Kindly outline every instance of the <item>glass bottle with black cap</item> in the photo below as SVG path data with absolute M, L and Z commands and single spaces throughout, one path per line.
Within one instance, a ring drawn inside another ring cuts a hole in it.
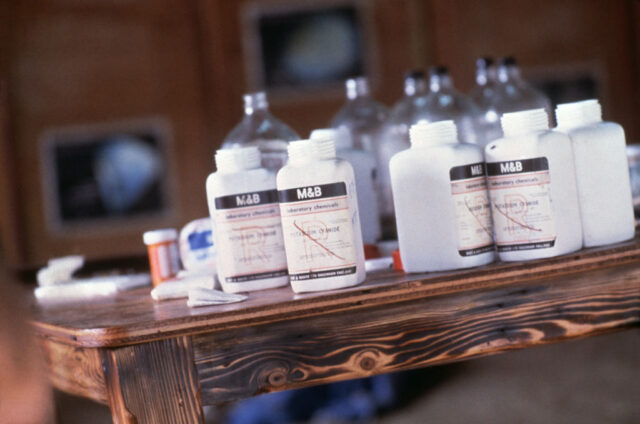
M 481 115 L 478 121 L 478 144 L 485 145 L 503 135 L 500 123 L 500 116 L 505 111 L 499 110 L 499 106 L 505 102 L 501 99 L 500 81 L 497 76 L 497 70 L 493 58 L 487 57 L 481 57 L 476 60 L 476 85 L 470 94 L 470 98 L 477 104 L 481 111 Z
M 417 112 L 424 103 L 425 96 L 427 92 L 427 84 L 425 73 L 420 70 L 411 70 L 406 73 L 404 81 L 404 96 L 395 103 L 385 124 L 378 152 L 378 160 L 380 164 L 378 184 L 379 190 L 380 207 L 383 235 L 384 239 L 396 239 L 394 208 L 389 171 L 389 161 L 393 155 L 410 147 L 409 134 L 409 129 Z
M 544 108 L 551 120 L 553 115 L 553 111 L 550 99 L 544 94 L 522 78 L 520 70 L 514 57 L 510 56 L 499 59 L 497 73 L 499 82 L 494 102 L 496 108 L 501 114 L 505 113 L 533 109 Z
M 461 142 L 478 143 L 478 133 L 477 122 L 481 114 L 480 110 L 471 99 L 465 96 L 455 89 L 451 76 L 447 67 L 443 66 L 438 66 L 429 69 L 429 91 L 423 99 L 419 99 L 420 105 L 414 116 L 412 125 L 421 120 L 432 122 L 444 120 L 453 120 L 458 128 L 458 137 Z
M 286 124 L 271 114 L 265 92 L 246 93 L 243 97 L 244 103 L 244 115 L 240 123 L 235 126 L 223 141 L 222 149 L 255 146 L 259 148 L 262 159 L 262 166 L 274 172 L 278 170 L 286 164 L 287 156 L 287 146 L 289 141 L 297 140 L 301 137 Z

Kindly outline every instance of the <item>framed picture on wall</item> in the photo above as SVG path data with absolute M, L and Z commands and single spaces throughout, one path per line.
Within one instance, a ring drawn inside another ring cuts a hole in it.
M 123 225 L 140 223 L 151 218 L 166 218 L 173 213 L 170 198 L 171 177 L 167 163 L 167 147 L 170 140 L 169 122 L 160 118 L 154 118 L 104 124 L 60 128 L 47 131 L 41 138 L 41 156 L 47 228 L 53 233 L 78 229 L 107 230 L 115 224 Z
M 266 89 L 273 92 L 288 90 L 309 90 L 340 86 L 346 78 L 362 75 L 370 75 L 372 71 L 372 33 L 369 15 L 365 1 L 352 0 L 300 1 L 287 0 L 251 2 L 243 9 L 243 17 L 245 62 L 248 85 L 254 89 Z
M 597 62 L 583 62 L 573 63 L 569 62 L 537 67 L 522 68 L 523 74 L 537 88 L 544 92 L 554 105 L 592 98 L 598 98 L 603 103 L 607 103 L 606 95 L 608 82 L 605 77 L 606 73 L 602 65 Z

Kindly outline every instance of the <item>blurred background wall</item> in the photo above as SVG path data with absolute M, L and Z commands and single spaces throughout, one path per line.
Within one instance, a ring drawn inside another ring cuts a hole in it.
M 273 113 L 305 137 L 311 129 L 325 126 L 344 100 L 342 84 L 330 78 L 340 69 L 357 69 L 371 78 L 375 97 L 390 105 L 402 94 L 402 78 L 406 70 L 440 64 L 449 66 L 457 88 L 466 93 L 474 84 L 474 60 L 479 56 L 516 55 L 525 76 L 557 101 L 577 100 L 587 95 L 600 97 L 606 119 L 620 122 L 626 129 L 629 142 L 640 141 L 640 0 L 313 0 L 3 0 L 0 5 L 0 233 L 3 259 L 13 270 L 38 266 L 51 257 L 78 252 L 95 259 L 145 254 L 140 234 L 146 229 L 183 226 L 188 220 L 208 215 L 203 181 L 213 169 L 213 154 L 226 134 L 242 116 L 241 94 L 266 87 Z M 96 193 L 116 192 L 144 200 L 137 204 L 96 204 Z M 144 176 L 139 187 L 121 187 L 111 167 Z M 66 208 L 67 203 L 85 205 L 80 212 Z M 105 175 L 104 183 L 96 184 L 93 174 Z M 316 16 L 332 18 L 318 24 Z

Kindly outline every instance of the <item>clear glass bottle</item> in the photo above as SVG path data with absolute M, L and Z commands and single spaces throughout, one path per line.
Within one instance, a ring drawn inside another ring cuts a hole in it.
M 500 121 L 500 117 L 503 111 L 498 110 L 500 85 L 497 75 L 497 69 L 493 59 L 489 57 L 481 57 L 476 60 L 476 85 L 470 94 L 470 97 L 481 110 L 481 115 L 478 120 L 477 125 L 479 133 L 477 143 L 483 146 L 503 135 Z
M 495 95 L 496 86 L 498 85 L 497 70 L 493 58 L 489 57 L 481 57 L 476 60 L 476 75 L 475 77 L 476 85 L 469 96 L 480 108 L 491 106 L 490 105 Z
M 371 95 L 368 80 L 364 77 L 350 78 L 345 82 L 347 102 L 332 119 L 330 126 L 334 128 L 345 127 L 351 132 L 354 148 L 361 149 L 377 154 L 379 140 L 382 126 L 389 114 L 387 107 L 373 99 Z
M 383 134 L 378 151 L 378 160 L 380 164 L 378 181 L 380 205 L 380 212 L 384 239 L 396 239 L 396 233 L 394 207 L 389 170 L 389 160 L 397 153 L 410 147 L 409 129 L 416 113 L 420 106 L 420 101 L 427 92 L 427 85 L 424 72 L 417 70 L 407 72 L 404 82 L 404 96 L 392 107 L 389 117 L 383 126 Z
M 496 109 L 500 114 L 540 108 L 544 108 L 550 118 L 554 115 L 550 99 L 544 94 L 535 88 L 521 77 L 520 70 L 514 57 L 506 57 L 499 60 L 498 70 L 498 88 L 493 103 Z
M 256 92 L 244 95 L 244 116 L 241 122 L 233 128 L 223 141 L 222 149 L 252 146 L 257 146 L 260 150 L 262 158 L 262 166 L 275 172 L 286 164 L 287 158 L 287 146 L 289 141 L 300 139 L 299 135 L 287 125 L 272 115 L 269 110 L 266 92 Z
M 479 131 L 477 126 L 477 122 L 481 114 L 480 110 L 471 99 L 458 92 L 455 88 L 447 67 L 442 66 L 430 68 L 429 93 L 423 98 L 416 99 L 420 105 L 414 117 L 412 124 L 416 124 L 419 120 L 425 120 L 428 122 L 434 122 L 444 120 L 453 120 L 458 128 L 458 134 L 461 142 L 472 143 L 477 143 Z

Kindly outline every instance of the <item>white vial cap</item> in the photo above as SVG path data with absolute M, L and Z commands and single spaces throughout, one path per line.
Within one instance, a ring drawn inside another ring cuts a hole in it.
M 558 128 L 574 128 L 600 122 L 602 121 L 602 115 L 601 106 L 597 99 L 591 99 L 571 103 L 559 104 L 556 108 L 556 117 L 558 124 Z
M 299 164 L 309 162 L 314 156 L 314 148 L 310 140 L 306 139 L 304 140 L 292 141 L 288 143 L 287 150 L 288 154 L 289 162 L 293 164 Z
M 352 147 L 352 140 L 350 131 L 346 127 L 342 126 L 337 128 L 325 128 L 317 129 L 313 130 L 310 134 L 310 139 L 313 140 L 326 139 L 330 139 L 334 140 L 335 144 L 335 149 L 339 151 L 341 150 L 348 149 Z
M 240 147 L 236 146 L 228 149 L 223 149 L 217 150 L 215 157 L 215 161 L 218 172 L 236 172 L 244 170 L 259 168 L 261 163 L 261 157 L 260 152 L 257 146 Z
M 410 127 L 410 140 L 412 146 L 426 146 L 453 143 L 458 143 L 457 128 L 453 120 L 449 120 L 439 121 L 430 123 L 425 120 L 421 120 Z
M 545 109 L 541 108 L 503 114 L 501 120 L 502 127 L 505 137 L 511 137 L 540 131 L 549 130 L 549 125 L 548 116 Z
M 310 141 L 313 147 L 313 152 L 316 158 L 320 160 L 332 159 L 336 157 L 336 148 L 335 144 L 334 139 L 330 138 L 320 138 L 318 139 L 311 139 Z
M 176 229 L 166 228 L 168 229 L 161 229 L 148 231 L 143 234 L 143 242 L 147 245 L 151 245 L 164 242 L 177 240 L 178 234 Z

